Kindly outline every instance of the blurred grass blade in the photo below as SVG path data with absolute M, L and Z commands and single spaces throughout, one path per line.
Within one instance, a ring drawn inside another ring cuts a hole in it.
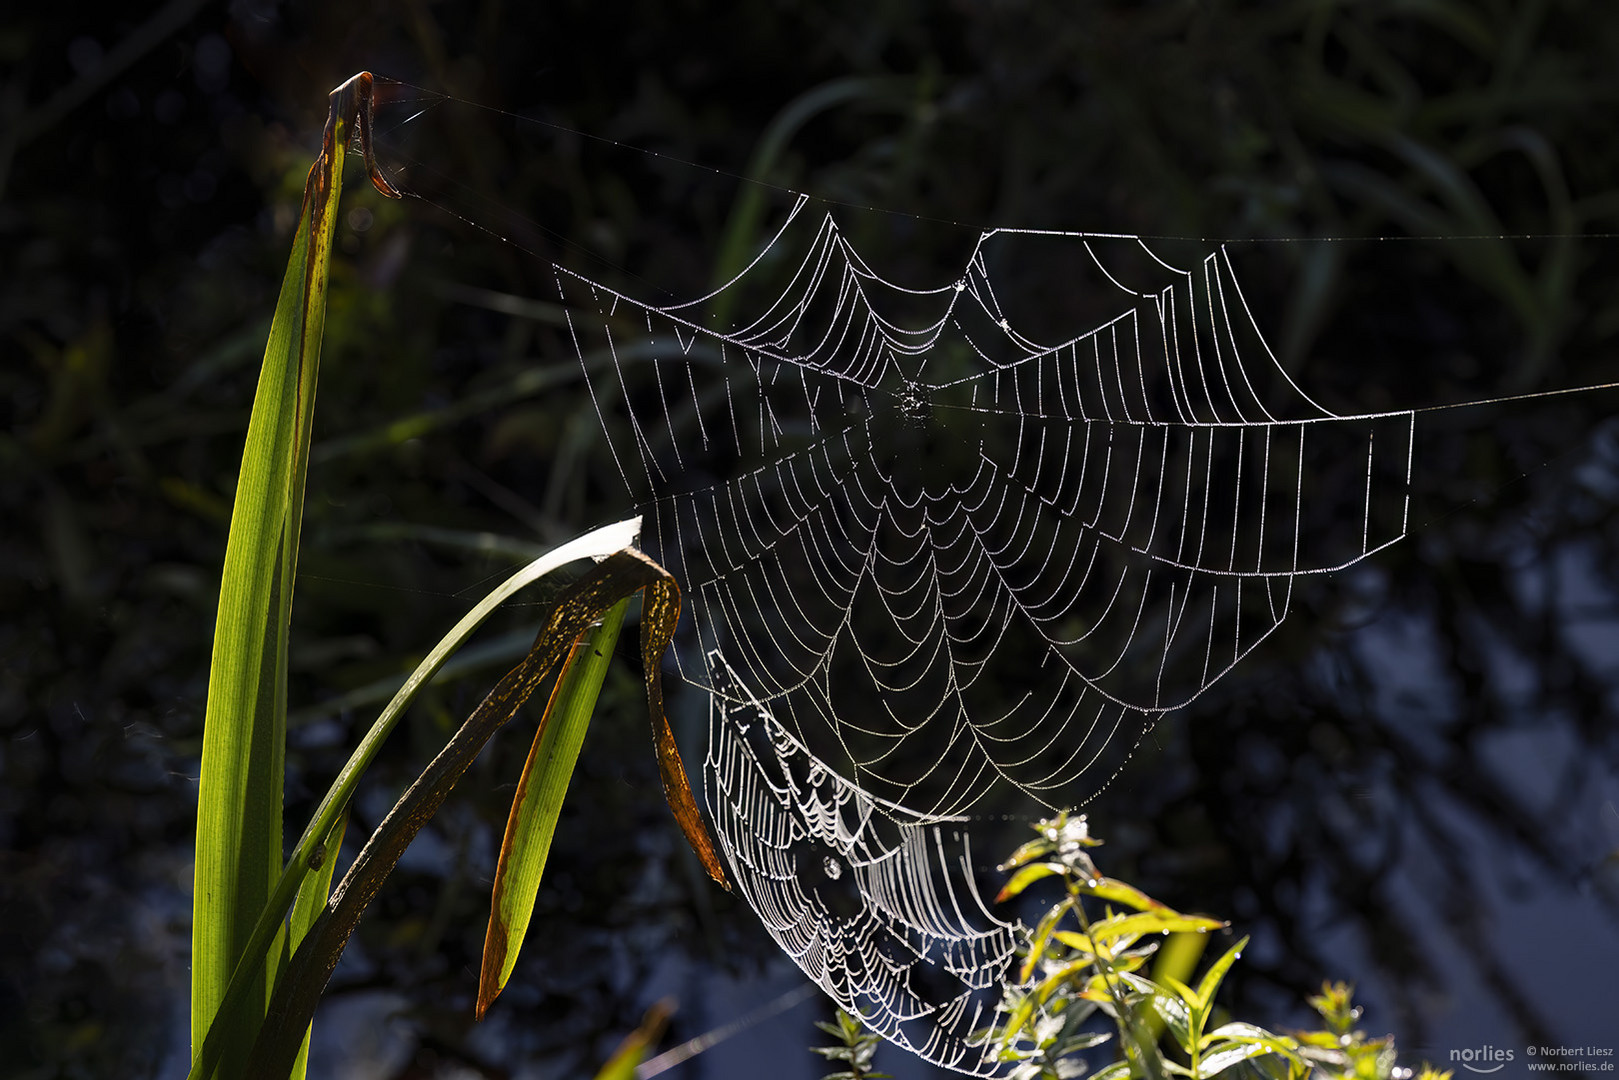
M 338 852 L 326 842 L 349 804 L 362 776 L 416 695 L 483 622 L 513 595 L 566 565 L 585 559 L 603 559 L 637 542 L 642 518 L 635 517 L 598 528 L 551 550 L 521 568 L 474 606 L 430 651 L 395 694 L 357 746 L 324 797 L 282 872 L 271 898 L 259 916 L 244 955 L 233 976 L 220 1012 L 233 1016 L 244 1001 L 286 915 L 314 866 L 324 867 Z M 224 1031 L 210 1031 L 192 1065 L 190 1080 L 211 1076 L 224 1049 Z
M 495 875 L 475 1016 L 480 1021 L 511 975 L 527 930 L 558 818 L 628 605 L 626 598 L 609 610 L 601 623 L 576 643 L 542 717 L 514 797 Z
M 723 288 L 746 269 L 755 248 L 766 211 L 765 182 L 780 182 L 776 167 L 800 129 L 818 115 L 852 102 L 864 101 L 886 105 L 898 112 L 912 101 L 912 80 L 898 77 L 845 76 L 814 87 L 790 101 L 773 118 L 750 158 L 745 174 L 761 182 L 743 185 L 729 216 L 715 263 L 712 300 L 716 322 L 727 326 L 735 294 Z
M 199 1053 L 281 867 L 286 652 L 331 249 L 346 148 L 356 118 L 364 135 L 369 132 L 370 75 L 362 73 L 333 92 L 323 145 L 306 182 L 302 211 L 263 359 L 240 470 L 227 543 L 209 679 L 198 800 L 193 908 L 191 1019 L 193 1057 Z M 245 1052 L 274 980 L 277 950 L 239 1008 L 223 1018 L 226 1042 L 237 1056 Z M 224 1062 L 228 1075 L 241 1071 L 240 1057 Z
M 613 1055 L 596 1075 L 595 1080 L 634 1080 L 638 1066 L 645 1061 L 648 1053 L 660 1040 L 674 1009 L 672 999 L 661 999 L 653 1004 L 646 1012 L 640 1025 L 624 1039 Z

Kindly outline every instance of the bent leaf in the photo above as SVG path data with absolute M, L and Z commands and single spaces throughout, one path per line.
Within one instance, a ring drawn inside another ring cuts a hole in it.
M 667 571 L 637 551 L 619 551 L 595 567 L 548 606 L 533 651 L 500 681 L 385 817 L 346 874 L 278 981 L 265 1022 L 250 1054 L 246 1075 L 261 1080 L 280 1080 L 292 1064 L 302 1034 L 354 928 L 407 846 L 431 817 L 489 739 L 516 712 L 585 631 L 613 605 L 640 590 L 672 587 Z M 642 618 L 642 654 L 654 657 L 648 676 L 648 698 L 660 707 L 653 724 L 668 727 L 661 714 L 661 684 L 654 683 L 662 653 L 651 650 L 667 646 L 667 620 Z M 685 785 L 691 824 L 712 853 L 712 846 Z M 667 595 L 658 603 L 649 595 L 649 607 L 668 609 Z
M 359 781 L 410 704 L 448 659 L 494 611 L 518 592 L 571 563 L 586 559 L 602 559 L 633 544 L 640 534 L 640 516 L 600 527 L 542 554 L 510 576 L 469 611 L 428 653 L 373 723 L 331 785 L 283 871 L 268 905 L 261 911 L 244 956 L 234 972 L 220 1012 L 232 1016 L 251 989 L 249 984 L 259 971 L 277 933 L 311 869 L 315 857 L 352 799 Z M 214 1024 L 193 1062 L 188 1080 L 211 1076 L 225 1045 L 220 1023 Z
M 680 611 L 680 590 L 673 577 L 658 566 L 659 577 L 645 587 L 641 619 L 642 656 L 646 691 L 661 777 L 666 799 L 689 844 L 712 879 L 729 891 L 731 887 L 697 808 L 675 740 L 664 710 L 661 678 L 662 658 L 673 638 Z

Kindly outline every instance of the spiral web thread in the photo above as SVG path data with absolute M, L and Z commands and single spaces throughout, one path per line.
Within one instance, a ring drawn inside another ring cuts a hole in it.
M 1283 622 L 1298 575 L 1338 571 L 1405 536 L 1415 412 L 1335 415 L 1300 390 L 1264 342 L 1223 247 L 1176 267 L 1139 238 L 1006 230 L 984 232 L 956 280 L 919 290 L 881 279 L 827 216 L 816 220 L 802 202 L 747 269 L 712 295 L 658 307 L 558 267 L 558 289 L 617 471 L 644 518 L 643 544 L 682 583 L 687 600 L 673 659 L 682 676 L 711 694 L 710 806 L 744 894 L 780 944 L 827 993 L 888 1037 L 943 1065 L 990 1076 L 998 1069 L 966 1036 L 987 1022 L 986 996 L 1005 974 L 1014 932 L 979 903 L 961 817 L 996 787 L 1016 789 L 1047 805 L 1075 805 L 1105 785 L 1159 715 L 1195 700 Z M 1083 325 L 1069 333 L 1003 307 L 999 269 L 1032 244 L 1051 270 L 1035 283 Z

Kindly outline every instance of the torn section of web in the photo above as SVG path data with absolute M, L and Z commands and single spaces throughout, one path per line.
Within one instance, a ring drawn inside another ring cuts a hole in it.
M 977 1076 L 1003 1076 L 1007 1069 L 983 1038 L 973 1037 L 998 1021 L 997 1009 L 1023 927 L 994 918 L 974 883 L 975 868 L 965 822 L 927 821 L 863 792 L 809 754 L 739 682 L 722 655 L 709 658 L 725 696 L 712 695 L 710 745 L 705 771 L 710 811 L 736 886 L 781 948 L 833 1000 L 876 1032 L 934 1063 Z

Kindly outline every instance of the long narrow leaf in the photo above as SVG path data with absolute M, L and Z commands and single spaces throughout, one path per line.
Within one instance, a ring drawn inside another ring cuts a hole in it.
M 193 1059 L 199 1057 L 281 869 L 287 646 L 331 248 L 346 152 L 356 121 L 369 159 L 370 75 L 363 72 L 333 92 L 322 149 L 306 182 L 301 216 L 265 350 L 238 479 L 223 571 L 210 671 L 199 788 L 193 906 L 191 1013 Z M 223 1064 L 228 1075 L 238 1073 L 274 980 L 279 949 L 255 964 L 254 981 L 238 992 L 238 1006 L 222 1017 L 224 1039 L 235 1055 Z M 385 194 L 397 195 L 372 166 L 373 180 Z
M 1226 923 L 1204 916 L 1187 916 L 1166 908 L 1115 916 L 1092 924 L 1088 934 L 1065 932 L 1056 936 L 1063 942 L 1077 948 L 1095 948 L 1086 942 L 1111 943 L 1122 937 L 1159 933 L 1188 932 L 1206 932 L 1225 928 Z
M 322 153 L 311 170 L 302 213 L 267 344 L 244 449 L 227 543 L 210 671 L 200 778 L 194 888 L 191 1001 L 193 1050 L 199 1050 L 280 866 L 285 707 L 286 633 L 298 539 L 292 501 L 302 499 L 303 476 L 294 474 L 305 460 L 324 311 L 325 281 L 348 129 L 335 101 Z M 259 1014 L 275 969 L 272 963 L 246 1006 Z M 252 1013 L 227 1023 L 251 1024 Z
M 712 880 L 729 891 L 731 886 L 695 802 L 677 744 L 665 713 L 662 686 L 662 660 L 677 628 L 681 603 L 680 589 L 673 576 L 658 566 L 658 576 L 644 588 L 641 612 L 641 647 L 645 689 L 653 731 L 655 750 L 666 801 L 689 845 Z
M 480 1020 L 505 985 L 515 965 L 530 920 L 560 812 L 620 629 L 628 599 L 619 602 L 574 648 L 541 720 L 515 794 L 496 870 L 475 1015 Z

